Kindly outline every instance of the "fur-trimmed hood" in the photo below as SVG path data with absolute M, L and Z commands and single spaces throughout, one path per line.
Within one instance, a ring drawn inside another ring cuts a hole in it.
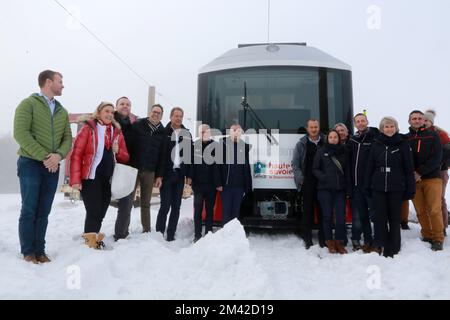
M 98 120 L 91 115 L 93 114 L 85 114 L 78 117 L 77 122 L 86 124 L 90 121 L 98 122 L 96 121 Z M 121 126 L 118 121 L 116 121 L 113 117 L 112 122 L 113 126 L 117 129 L 120 130 L 122 129 Z

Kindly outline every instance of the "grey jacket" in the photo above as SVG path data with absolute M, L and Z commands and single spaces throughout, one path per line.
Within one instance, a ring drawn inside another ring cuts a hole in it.
M 295 185 L 297 186 L 298 191 L 301 191 L 302 186 L 304 181 L 305 173 L 305 169 L 306 147 L 307 143 L 308 135 L 303 136 L 297 143 L 294 150 L 293 154 L 292 167 L 293 168 Z M 324 142 L 324 136 L 320 133 L 320 139 Z

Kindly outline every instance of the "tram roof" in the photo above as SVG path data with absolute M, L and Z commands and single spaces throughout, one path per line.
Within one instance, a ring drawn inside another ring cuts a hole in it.
M 347 70 L 351 71 L 351 66 L 316 48 L 308 46 L 303 43 L 292 44 L 266 44 L 240 45 L 239 48 L 233 49 L 220 56 L 199 70 L 199 74 L 224 70 L 240 68 L 266 66 L 297 66 L 320 67 Z

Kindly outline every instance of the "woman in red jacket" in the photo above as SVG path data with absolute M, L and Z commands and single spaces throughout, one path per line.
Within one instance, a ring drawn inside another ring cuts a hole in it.
M 110 183 L 114 168 L 115 161 L 126 164 L 129 160 L 129 156 L 119 124 L 114 119 L 114 108 L 113 104 L 106 102 L 102 102 L 97 108 L 90 119 L 85 124 L 76 137 L 70 161 L 70 184 L 74 190 L 80 190 L 86 210 L 86 216 L 83 236 L 88 246 L 99 249 L 104 246 L 103 242 L 104 234 L 99 233 L 100 229 L 111 199 L 111 185 Z

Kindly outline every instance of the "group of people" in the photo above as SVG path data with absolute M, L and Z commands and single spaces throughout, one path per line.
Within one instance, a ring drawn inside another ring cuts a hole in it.
M 424 112 L 416 109 L 409 114 L 410 129 L 407 134 L 400 134 L 397 120 L 391 117 L 383 117 L 378 128 L 370 127 L 366 114 L 360 113 L 353 118 L 357 133 L 350 135 L 345 124 L 339 123 L 324 136 L 320 132 L 319 121 L 312 119 L 308 121 L 306 129 L 307 133 L 296 145 L 292 163 L 296 184 L 302 196 L 303 210 L 301 221 L 301 235 L 307 248 L 313 245 L 312 232 L 314 218 L 317 217 L 319 230 L 318 237 L 320 246 L 327 247 L 330 253 L 347 254 L 346 204 L 351 203 L 352 221 L 351 243 L 354 251 L 377 252 L 387 257 L 392 257 L 400 252 L 401 244 L 401 229 L 409 229 L 408 223 L 409 199 L 413 202 L 421 228 L 422 240 L 431 244 L 431 249 L 435 251 L 442 250 L 448 224 L 448 214 L 445 196 L 450 158 L 450 139 L 444 130 L 434 125 L 435 112 L 431 110 Z
M 45 236 L 49 215 L 57 186 L 60 162 L 71 152 L 68 160 L 70 185 L 75 190 L 79 190 L 86 210 L 83 238 L 89 247 L 99 249 L 104 246 L 104 235 L 100 230 L 111 200 L 111 180 L 116 163 L 128 164 L 138 170 L 136 186 L 131 194 L 118 200 L 118 211 L 114 233 L 114 240 L 125 239 L 129 234 L 130 217 L 137 186 L 140 186 L 140 207 L 142 230 L 145 234 L 151 231 L 150 204 L 154 186 L 160 188 L 161 203 L 156 222 L 156 231 L 165 235 L 167 242 L 175 239 L 183 192 L 185 184 L 191 185 L 194 192 L 194 207 L 195 243 L 202 237 L 202 214 L 205 207 L 205 234 L 212 231 L 216 191 L 220 191 L 223 203 L 223 225 L 238 216 L 242 199 L 245 193 L 251 190 L 251 180 L 249 158 L 249 146 L 241 139 L 242 129 L 238 124 L 230 127 L 230 136 L 219 143 L 212 141 L 209 125 L 202 125 L 199 129 L 201 139 L 194 144 L 191 134 L 183 125 L 184 110 L 176 106 L 170 113 L 170 121 L 165 127 L 161 122 L 164 110 L 160 103 L 152 106 L 147 117 L 132 121 L 131 102 L 127 97 L 120 97 L 115 103 L 102 102 L 91 115 L 78 120 L 84 124 L 72 143 L 72 137 L 68 113 L 55 98 L 63 93 L 62 73 L 46 70 L 39 74 L 40 93 L 34 94 L 20 103 L 16 110 L 14 124 L 14 136 L 19 145 L 18 174 L 21 188 L 22 206 L 19 222 L 19 235 L 22 253 L 26 261 L 36 263 L 51 262 L 45 251 Z M 225 159 L 216 162 L 216 151 Z M 204 156 L 208 152 L 213 163 Z
M 218 191 L 222 201 L 222 224 L 239 217 L 242 199 L 252 188 L 249 154 L 250 146 L 241 139 L 242 129 L 238 124 L 231 125 L 228 136 L 216 143 L 211 137 L 211 129 L 206 123 L 199 127 L 199 140 L 194 142 L 190 133 L 183 125 L 184 110 L 176 106 L 170 113 L 170 121 L 165 127 L 161 122 L 164 110 L 160 104 L 151 106 L 148 117 L 134 120 L 131 111 L 131 101 L 126 97 L 119 98 L 116 103 L 102 102 L 90 116 L 79 120 L 84 123 L 73 142 L 67 110 L 54 98 L 61 95 L 64 87 L 62 73 L 47 70 L 40 73 L 38 79 L 40 91 L 23 100 L 16 109 L 14 121 L 14 137 L 19 145 L 18 174 L 22 199 L 22 206 L 19 221 L 19 235 L 21 250 L 25 261 L 36 263 L 51 262 L 45 250 L 45 238 L 49 216 L 57 187 L 60 161 L 72 150 L 68 163 L 72 188 L 81 192 L 86 212 L 83 237 L 89 247 L 99 249 L 103 247 L 102 223 L 111 200 L 111 179 L 116 163 L 128 164 L 138 170 L 135 189 L 131 194 L 119 200 L 114 235 L 115 241 L 128 238 L 131 213 L 137 186 L 140 186 L 140 212 L 143 233 L 151 232 L 150 204 L 154 186 L 160 188 L 161 203 L 156 222 L 156 232 L 162 233 L 168 242 L 175 240 L 183 192 L 185 184 L 191 185 L 194 193 L 194 243 L 202 237 L 202 219 L 205 211 L 205 234 L 212 231 L 214 207 Z M 445 230 L 448 224 L 447 209 L 444 196 L 448 175 L 450 140 L 446 132 L 434 125 L 434 113 L 415 110 L 409 115 L 410 131 L 407 135 L 400 135 L 397 121 L 390 117 L 383 118 L 378 129 L 369 126 L 366 114 L 358 114 L 353 118 L 357 132 L 350 136 L 346 126 L 340 122 L 325 136 L 321 134 L 319 121 L 312 119 L 307 122 L 306 134 L 295 146 L 292 164 L 295 182 L 302 199 L 301 234 L 307 248 L 312 245 L 312 231 L 316 216 L 319 224 L 319 245 L 328 247 L 331 253 L 346 253 L 347 236 L 345 219 L 346 203 L 350 200 L 352 211 L 352 249 L 379 253 L 391 257 L 400 251 L 400 228 L 407 228 L 408 199 L 413 201 L 422 230 L 422 240 L 430 243 L 433 250 L 442 250 Z M 361 246 L 361 235 L 365 241 Z

